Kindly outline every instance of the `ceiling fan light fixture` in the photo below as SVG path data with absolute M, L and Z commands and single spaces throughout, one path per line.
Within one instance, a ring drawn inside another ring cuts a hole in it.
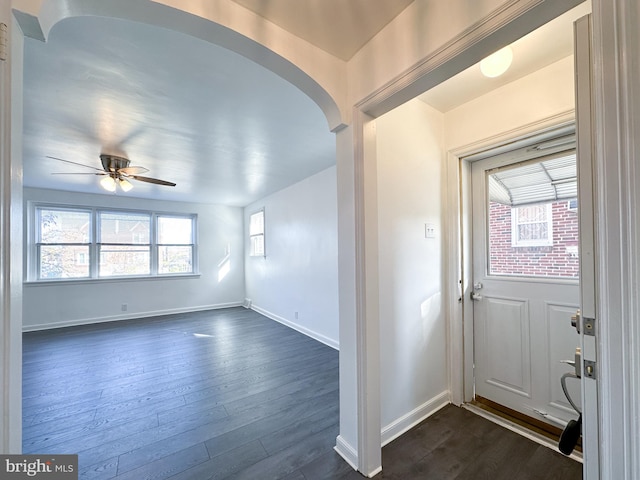
M 106 190 L 110 192 L 115 192 L 116 188 L 116 181 L 109 175 L 110 176 L 106 176 L 100 180 L 100 185 Z
M 119 185 L 124 192 L 128 192 L 129 191 L 133 188 L 133 185 L 126 179 L 122 178 L 118 180 Z
M 483 75 L 490 78 L 495 78 L 505 73 L 511 65 L 513 58 L 513 52 L 510 46 L 506 46 L 485 58 L 480 63 L 480 69 Z
M 91 173 L 91 175 L 98 175 L 102 177 L 99 183 L 106 190 L 110 192 L 116 192 L 118 185 L 125 192 L 129 191 L 134 187 L 129 179 L 157 185 L 168 186 L 177 186 L 174 182 L 167 181 L 139 175 L 148 171 L 145 167 L 139 166 L 130 166 L 130 162 L 128 158 L 105 154 L 101 154 L 100 157 L 103 168 L 102 169 L 56 157 L 46 156 L 49 158 L 71 164 L 87 168 L 100 173 Z M 82 175 L 83 173 L 72 173 Z M 87 171 L 85 174 L 90 175 Z

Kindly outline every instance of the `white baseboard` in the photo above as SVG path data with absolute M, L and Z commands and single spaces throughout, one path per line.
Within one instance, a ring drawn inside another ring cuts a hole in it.
M 358 464 L 358 458 L 357 453 L 354 448 L 345 441 L 344 438 L 339 435 L 336 439 L 336 445 L 334 449 L 354 470 L 358 471 L 357 462 Z M 380 466 L 372 471 L 363 475 L 368 478 L 372 478 L 382 471 L 382 466 Z
M 339 343 L 335 340 L 318 333 L 296 323 L 286 319 L 255 305 L 251 305 L 250 308 L 255 311 L 271 319 L 291 328 L 320 342 L 339 351 Z
M 193 312 L 228 308 L 242 306 L 242 302 L 230 302 L 228 303 L 209 305 L 205 305 L 194 307 L 190 307 L 141 312 L 129 312 L 123 315 L 110 316 L 80 319 L 58 322 L 23 326 L 23 332 L 38 331 L 59 328 L 92 324 L 134 319 Z
M 450 403 L 450 391 L 443 391 L 443 392 L 424 403 L 412 411 L 383 428 L 381 434 L 382 447 L 394 440 L 436 412 Z M 358 456 L 357 452 L 344 438 L 339 435 L 336 440 L 336 445 L 334 449 L 354 470 L 358 470 Z M 371 472 L 370 477 L 378 473 L 382 469 Z
M 442 408 L 450 403 L 450 391 L 444 391 L 421 405 L 412 411 L 401 417 L 383 428 L 381 434 L 382 446 L 386 445 L 406 432 Z
M 358 457 L 357 451 L 342 437 L 339 434 L 336 439 L 336 444 L 334 449 L 353 469 L 357 471 Z

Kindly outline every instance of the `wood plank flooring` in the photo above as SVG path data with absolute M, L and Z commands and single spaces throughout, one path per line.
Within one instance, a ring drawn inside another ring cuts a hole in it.
M 216 479 L 306 480 L 362 478 L 333 451 L 338 430 L 338 352 L 254 312 L 240 307 L 228 309 L 27 333 L 23 334 L 23 453 L 78 453 L 81 479 L 176 479 L 193 480 Z M 449 406 L 383 449 L 384 472 L 376 479 L 450 478 L 579 479 L 581 465 L 493 424 L 465 410 Z

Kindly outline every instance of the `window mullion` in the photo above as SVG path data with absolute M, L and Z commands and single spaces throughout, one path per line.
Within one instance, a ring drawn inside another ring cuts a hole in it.
M 158 220 L 158 215 L 154 214 L 152 217 L 150 237 L 150 255 L 151 267 L 150 265 L 152 275 L 158 275 L 159 254 L 158 249 L 158 230 L 157 226 Z
M 91 235 L 90 242 L 91 240 L 90 255 L 90 278 L 99 278 L 100 250 L 98 241 L 100 232 L 99 233 L 98 217 L 98 213 L 96 209 L 92 209 L 92 222 Z

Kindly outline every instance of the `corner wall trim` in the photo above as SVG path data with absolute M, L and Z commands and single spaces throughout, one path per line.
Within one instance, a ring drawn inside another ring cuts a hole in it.
M 336 350 L 339 350 L 339 342 L 307 328 L 284 318 L 258 306 L 254 305 L 250 305 L 249 308 L 275 321 L 293 329 L 318 341 Z
M 339 434 L 336 439 L 336 444 L 334 449 L 353 469 L 357 471 L 358 458 L 357 451 L 342 437 Z
M 383 428 L 381 434 L 383 447 L 406 432 L 442 408 L 450 403 L 450 392 L 447 390 L 434 397 L 398 419 Z

